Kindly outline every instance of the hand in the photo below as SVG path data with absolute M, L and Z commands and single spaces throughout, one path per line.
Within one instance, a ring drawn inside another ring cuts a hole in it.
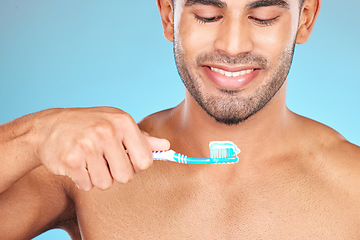
M 107 107 L 98 107 L 96 108 L 68 109 L 53 109 L 44 111 L 37 120 L 37 130 L 39 134 L 37 154 L 42 164 L 46 166 L 49 171 L 58 175 L 65 175 L 71 178 L 78 188 L 86 191 L 90 190 L 94 187 L 105 190 L 111 186 L 114 180 L 123 183 L 127 183 L 134 175 L 150 167 L 153 162 L 152 151 L 168 150 L 171 144 L 166 140 L 152 137 L 140 131 L 137 125 L 130 115 L 119 109 Z

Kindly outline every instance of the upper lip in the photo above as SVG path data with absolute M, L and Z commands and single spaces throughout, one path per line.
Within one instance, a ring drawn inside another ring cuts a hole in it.
M 258 66 L 253 65 L 241 66 L 232 66 L 216 64 L 202 64 L 203 67 L 210 67 L 221 69 L 228 72 L 238 72 L 248 70 L 256 69 L 260 69 L 260 67 Z

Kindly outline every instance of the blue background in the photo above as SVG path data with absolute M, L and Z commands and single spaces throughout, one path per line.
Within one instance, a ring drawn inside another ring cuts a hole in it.
M 155 0 L 121 1 L 71 0 L 0 0 L 0 124 L 29 113 L 55 107 L 73 107 L 112 106 L 120 108 L 130 113 L 136 121 L 153 112 L 175 106 L 184 98 L 183 88 L 173 60 L 172 45 L 163 38 L 161 24 Z M 359 1 L 342 0 L 344 1 L 323 1 L 322 9 L 310 41 L 303 45 L 297 46 L 295 56 L 288 83 L 288 107 L 295 112 L 326 124 L 338 131 L 351 142 L 360 145 L 360 115 L 359 111 L 360 95 L 359 59 L 360 51 L 359 43 L 360 31 L 358 20 Z M 35 239 L 69 239 L 66 233 L 59 230 L 52 230 Z

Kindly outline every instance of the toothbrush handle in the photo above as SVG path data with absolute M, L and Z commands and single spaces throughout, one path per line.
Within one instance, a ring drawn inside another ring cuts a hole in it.
M 238 158 L 193 158 L 178 154 L 179 156 L 180 161 L 177 162 L 188 164 L 213 164 L 234 163 L 238 162 Z
M 230 163 L 234 163 L 238 162 L 238 158 L 237 157 L 219 158 L 193 158 L 177 153 L 176 152 L 172 150 L 167 150 L 169 151 L 153 152 L 153 156 L 154 160 L 160 160 L 169 161 L 187 164 L 205 164 Z

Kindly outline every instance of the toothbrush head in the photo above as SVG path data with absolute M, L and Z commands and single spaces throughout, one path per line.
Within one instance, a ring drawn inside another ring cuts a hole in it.
M 239 159 L 237 155 L 241 152 L 239 148 L 231 141 L 212 141 L 209 143 L 210 155 L 211 159 L 215 160 L 218 163 L 234 163 L 239 161 Z

